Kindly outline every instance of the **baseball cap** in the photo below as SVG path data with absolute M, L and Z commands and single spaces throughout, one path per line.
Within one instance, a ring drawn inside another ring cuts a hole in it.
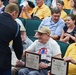
M 39 29 L 34 31 L 42 33 L 44 33 L 48 35 L 52 34 L 51 33 L 50 29 L 48 27 L 44 26 L 43 26 Z

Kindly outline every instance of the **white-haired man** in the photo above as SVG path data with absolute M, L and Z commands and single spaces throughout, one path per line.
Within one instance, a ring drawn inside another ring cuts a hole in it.
M 48 64 L 50 64 L 51 60 L 51 58 L 52 56 L 61 58 L 61 53 L 60 48 L 56 41 L 51 38 L 50 37 L 50 33 L 51 33 L 49 28 L 44 26 L 43 26 L 38 30 L 35 31 L 38 32 L 38 40 L 35 41 L 25 50 L 28 51 L 36 53 L 41 54 L 41 61 L 39 65 L 40 70 L 34 70 L 26 68 L 21 69 L 18 71 L 18 75 L 47 75 L 48 74 L 48 70 L 47 67 L 48 69 Z M 24 63 L 21 64 L 24 65 Z M 21 62 L 20 60 L 19 63 Z

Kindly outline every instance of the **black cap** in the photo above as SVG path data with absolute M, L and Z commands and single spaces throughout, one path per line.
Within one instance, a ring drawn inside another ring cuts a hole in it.
M 34 2 L 28 1 L 27 1 L 29 6 L 32 8 L 33 8 L 36 6 L 32 3 Z

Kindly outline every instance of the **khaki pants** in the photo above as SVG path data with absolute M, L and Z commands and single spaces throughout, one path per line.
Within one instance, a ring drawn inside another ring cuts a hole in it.
M 23 68 L 21 67 L 12 67 L 11 72 L 12 75 L 17 75 L 17 72 L 21 69 Z

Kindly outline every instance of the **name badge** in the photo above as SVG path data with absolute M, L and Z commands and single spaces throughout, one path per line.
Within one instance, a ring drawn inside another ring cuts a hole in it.
M 41 54 L 41 59 L 46 59 L 46 54 Z

